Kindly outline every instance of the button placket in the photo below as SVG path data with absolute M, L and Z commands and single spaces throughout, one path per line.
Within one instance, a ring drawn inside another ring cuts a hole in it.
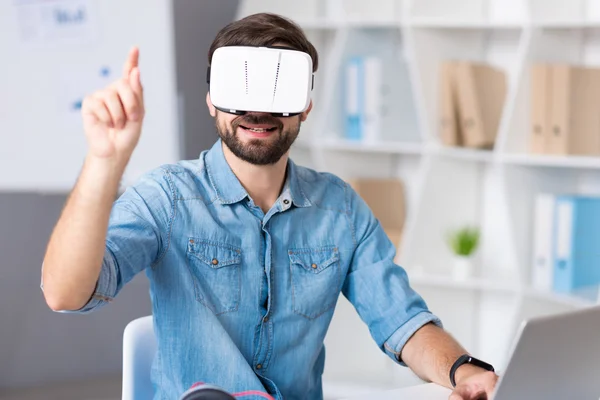
M 271 268 L 272 264 L 272 246 L 271 237 L 269 231 L 269 223 L 270 217 L 274 215 L 278 210 L 272 209 L 267 215 L 263 221 L 262 226 L 264 245 L 264 272 L 266 276 L 266 289 L 267 287 L 265 310 L 266 311 L 263 315 L 257 332 L 259 336 L 255 352 L 254 363 L 254 369 L 265 371 L 269 368 L 269 360 L 272 349 L 272 323 L 270 319 L 271 310 L 273 269 Z

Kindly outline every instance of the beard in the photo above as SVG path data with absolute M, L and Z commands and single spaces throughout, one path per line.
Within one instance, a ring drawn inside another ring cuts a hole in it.
M 224 123 L 220 123 L 217 115 L 216 121 L 216 127 L 218 135 L 236 157 L 253 165 L 267 165 L 274 164 L 280 160 L 289 150 L 299 133 L 301 123 L 298 115 L 298 125 L 289 127 L 285 130 L 282 122 L 278 119 L 269 115 L 264 115 L 248 114 L 238 117 L 232 121 L 230 130 Z M 244 125 L 244 122 L 248 124 L 266 124 L 276 126 L 275 130 L 269 138 L 263 139 L 252 139 L 245 143 L 241 141 L 237 134 L 239 125 Z

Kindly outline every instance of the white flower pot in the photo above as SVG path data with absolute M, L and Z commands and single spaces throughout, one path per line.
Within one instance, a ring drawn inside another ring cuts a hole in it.
M 473 259 L 471 257 L 463 256 L 455 256 L 453 263 L 452 275 L 455 280 L 462 281 L 467 280 L 473 277 L 474 271 Z

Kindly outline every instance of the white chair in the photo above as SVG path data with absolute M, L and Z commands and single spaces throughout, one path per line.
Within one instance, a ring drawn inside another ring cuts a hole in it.
M 153 317 L 151 315 L 136 319 L 128 323 L 124 331 L 123 340 L 123 360 L 122 383 L 122 400 L 151 400 L 154 396 L 154 389 L 151 380 L 151 367 L 157 349 L 157 345 L 153 327 Z M 370 394 L 375 388 L 364 386 L 357 386 L 349 383 L 339 384 L 324 381 L 323 387 L 325 399 L 336 399 L 354 396 L 362 391 Z
M 151 371 L 152 363 L 157 349 L 157 345 L 153 327 L 153 318 L 151 314 L 150 316 L 142 317 L 129 322 L 124 331 L 123 340 L 123 364 L 122 387 L 122 400 L 151 400 L 154 396 L 154 390 L 151 380 Z

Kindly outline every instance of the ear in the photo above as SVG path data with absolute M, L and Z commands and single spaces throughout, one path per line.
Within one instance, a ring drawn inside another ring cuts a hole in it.
M 209 111 L 209 112 L 212 117 L 216 117 L 216 109 L 212 103 L 209 92 L 208 91 L 206 97 L 206 101 Z
M 313 104 L 312 99 L 311 100 L 307 109 L 307 110 L 302 113 L 301 112 L 300 118 L 301 122 L 303 122 L 307 119 L 308 115 L 312 109 Z

